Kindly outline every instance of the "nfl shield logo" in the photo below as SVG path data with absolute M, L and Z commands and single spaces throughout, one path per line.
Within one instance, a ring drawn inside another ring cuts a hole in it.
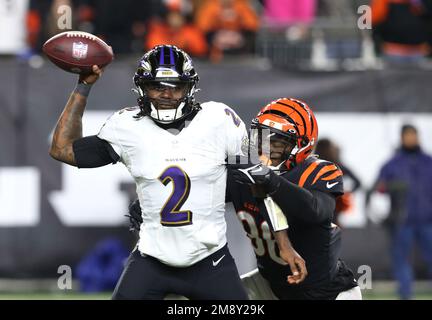
M 72 54 L 73 58 L 80 59 L 84 59 L 87 57 L 88 45 L 81 42 L 75 43 L 74 41 L 73 45 L 73 49 Z

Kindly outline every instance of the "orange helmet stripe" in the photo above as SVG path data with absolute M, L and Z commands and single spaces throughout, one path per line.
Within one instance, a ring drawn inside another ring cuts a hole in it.
M 290 104 L 280 101 L 278 101 L 277 104 L 287 107 L 293 110 L 291 111 L 293 112 L 287 112 L 287 113 L 296 123 L 299 129 L 302 128 L 303 128 L 303 132 L 299 132 L 300 135 L 305 135 L 306 133 L 307 128 L 306 127 L 306 121 L 300 110 L 294 106 Z M 300 118 L 301 122 L 302 122 L 300 126 L 299 127 L 299 123 L 297 123 L 298 119 L 295 118 Z M 300 117 L 295 117 L 294 114 L 296 114 Z

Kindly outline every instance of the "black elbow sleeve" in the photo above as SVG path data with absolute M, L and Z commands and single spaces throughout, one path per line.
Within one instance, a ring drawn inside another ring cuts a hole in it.
M 95 136 L 88 136 L 74 141 L 73 145 L 73 149 L 76 163 L 78 168 L 91 168 L 100 167 L 112 163 L 116 163 L 120 158 L 119 156 L 108 142 Z

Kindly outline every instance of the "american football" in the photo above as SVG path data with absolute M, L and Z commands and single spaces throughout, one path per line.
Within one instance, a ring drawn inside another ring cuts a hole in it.
M 58 34 L 46 41 L 43 47 L 43 51 L 52 62 L 59 67 L 64 70 L 72 73 L 83 74 L 91 72 L 92 65 L 97 65 L 100 67 L 104 67 L 113 61 L 114 55 L 111 47 L 98 37 L 86 32 L 73 31 L 69 31 Z

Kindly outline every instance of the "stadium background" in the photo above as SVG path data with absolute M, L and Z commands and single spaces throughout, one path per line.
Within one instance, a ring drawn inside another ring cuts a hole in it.
M 351 18 L 341 20 L 330 17 L 318 17 L 310 25 L 310 36 L 298 41 L 289 41 L 285 32 L 276 32 L 264 27 L 257 31 L 254 50 L 238 55 L 228 55 L 216 63 L 203 57 L 196 60 L 196 67 L 201 79 L 198 101 L 212 100 L 224 102 L 234 108 L 247 124 L 260 107 L 277 97 L 290 96 L 304 98 L 317 114 L 321 138 L 329 137 L 341 147 L 343 160 L 362 181 L 362 189 L 355 193 L 355 202 L 350 211 L 342 215 L 340 223 L 343 228 L 343 257 L 355 273 L 364 265 L 372 267 L 373 289 L 365 293 L 368 298 L 393 298 L 391 277 L 387 238 L 380 222 L 388 211 L 387 199 L 376 197 L 373 207 L 365 208 L 364 197 L 377 175 L 380 165 L 391 156 L 399 141 L 399 127 L 407 121 L 418 126 L 422 143 L 426 151 L 432 154 L 432 124 L 430 78 L 430 65 L 388 68 L 373 49 L 372 30 L 359 30 L 357 23 L 360 16 L 355 10 Z M 134 187 L 123 166 L 110 166 L 93 170 L 81 170 L 58 163 L 49 157 L 48 149 L 53 127 L 76 81 L 76 76 L 62 71 L 37 54 L 37 50 L 29 55 L 0 54 L 0 298 L 48 298 L 87 297 L 74 294 L 80 290 L 76 282 L 72 291 L 65 293 L 57 288 L 58 266 L 65 265 L 75 268 L 85 255 L 103 240 L 114 236 L 130 250 L 137 239 L 127 229 L 127 206 L 134 197 Z M 116 109 L 135 104 L 131 79 L 140 55 L 139 51 L 119 54 L 92 91 L 84 120 L 84 134 L 95 134 L 108 116 Z M 255 267 L 252 250 L 230 206 L 227 213 L 229 243 L 240 272 L 246 273 Z M 426 280 L 426 269 L 414 250 L 416 280 Z M 417 298 L 429 298 L 430 289 L 420 282 L 417 288 Z M 351 6 L 355 9 L 369 1 L 352 1 Z M 259 13 L 263 2 L 250 1 Z M 108 294 L 87 296 L 106 299 Z

